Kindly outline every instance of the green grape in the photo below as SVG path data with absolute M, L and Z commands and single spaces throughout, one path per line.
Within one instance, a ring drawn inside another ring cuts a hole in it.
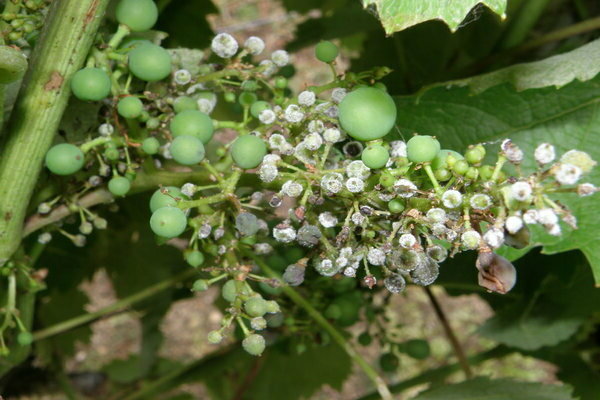
M 184 257 L 187 263 L 193 267 L 196 268 L 203 264 L 205 259 L 203 253 L 197 250 L 190 250 L 192 251 L 187 251 L 184 253 Z
M 207 336 L 207 339 L 209 343 L 214 344 L 218 344 L 222 342 L 223 338 L 222 334 L 219 331 L 215 330 L 214 331 L 210 331 Z
M 363 346 L 367 346 L 371 344 L 372 342 L 372 337 L 368 332 L 364 332 L 360 334 L 357 339 L 358 343 L 362 345 Z
M 171 144 L 170 151 L 175 161 L 183 165 L 193 165 L 198 163 L 204 159 L 205 153 L 204 145 L 202 144 L 201 140 L 194 136 L 185 135 L 176 137 Z
M 129 191 L 131 187 L 130 181 L 126 177 L 118 176 L 114 176 L 108 183 L 108 188 L 111 193 L 116 196 L 125 196 Z
M 129 119 L 133 119 L 138 118 L 142 114 L 143 108 L 143 104 L 141 100 L 137 97 L 133 96 L 128 96 L 120 99 L 117 105 L 118 114 L 124 118 Z
M 259 84 L 254 80 L 247 80 L 243 82 L 242 81 L 241 88 L 244 91 L 253 92 L 259 89 Z
M 339 117 L 342 127 L 349 135 L 355 139 L 365 141 L 377 139 L 386 135 L 393 127 L 395 123 L 397 111 L 396 106 L 393 100 L 387 93 L 375 88 L 367 87 L 363 87 L 354 90 L 344 97 L 339 106 Z
M 452 176 L 451 172 L 447 169 L 445 168 L 441 168 L 434 171 L 434 175 L 437 180 L 443 182 L 448 181 Z
M 21 79 L 26 71 L 28 66 L 27 58 L 19 48 L 4 45 L 0 45 L 0 84 L 4 85 Z M 4 18 L 6 18 L 6 14 L 4 14 Z
M 178 187 L 170 186 L 165 187 L 169 194 L 163 194 L 160 189 L 155 191 L 151 197 L 149 205 L 151 212 L 154 212 L 160 208 L 168 206 L 176 207 L 177 203 L 176 198 L 184 200 L 189 200 L 188 196 L 184 195 Z
M 373 87 L 383 91 L 387 92 L 387 88 L 386 85 L 381 82 L 376 82 L 373 86 Z
M 206 114 L 198 110 L 183 110 L 174 117 L 171 121 L 169 127 L 173 136 L 176 137 L 186 135 L 194 136 L 201 140 L 204 145 L 211 140 L 214 130 L 213 120 Z
M 465 175 L 466 178 L 471 180 L 475 180 L 478 178 L 479 174 L 479 170 L 475 167 L 469 167 Z
M 288 261 L 282 256 L 276 253 L 271 253 L 266 259 L 267 264 L 272 268 L 280 272 L 285 270 L 288 265 Z M 291 261 L 292 263 L 296 261 Z
M 288 83 L 287 79 L 284 77 L 277 77 L 274 83 L 276 88 L 280 89 L 284 89 L 287 87 Z
M 150 225 L 153 232 L 159 236 L 167 238 L 173 238 L 178 236 L 183 233 L 187 225 L 187 218 L 181 209 L 174 207 L 163 207 L 153 212 L 150 221 Z
M 397 356 L 395 354 L 391 353 L 385 353 L 380 357 L 379 362 L 380 366 L 383 371 L 388 372 L 393 372 L 397 370 L 399 366 L 399 360 Z
M 208 290 L 209 285 L 207 280 L 203 279 L 199 279 L 194 282 L 192 287 L 192 291 L 198 292 L 202 292 Z
M 478 144 L 480 145 L 470 147 L 465 153 L 465 158 L 469 164 L 479 164 L 484 158 L 486 154 L 486 151 L 482 144 Z
M 253 104 L 253 103 L 257 101 L 257 97 L 254 93 L 250 92 L 243 92 L 239 95 L 238 100 L 239 104 L 243 106 L 249 106 Z
M 189 110 L 198 110 L 198 106 L 196 100 L 190 97 L 186 96 L 180 96 L 174 100 L 173 105 L 174 111 L 177 113 L 181 113 L 182 111 Z
M 236 100 L 236 94 L 232 92 L 226 92 L 224 95 L 224 100 L 229 103 L 234 103 Z
M 267 302 L 263 299 L 259 297 L 253 297 L 249 299 L 244 303 L 244 308 L 247 314 L 253 317 L 262 317 L 267 311 Z
M 78 171 L 83 167 L 85 160 L 84 153 L 77 147 L 71 144 L 65 143 L 64 143 L 53 146 L 46 154 L 45 159 L 45 163 L 48 169 L 53 173 L 59 175 L 69 175 Z
M 388 170 L 384 170 L 383 172 L 382 170 L 379 180 L 379 182 L 383 187 L 388 188 L 392 187 L 397 179 L 396 178 L 395 176 L 391 174 Z
M 469 164 L 464 160 L 460 160 L 456 161 L 452 168 L 452 171 L 459 175 L 463 175 L 467 172 L 469 168 Z
M 390 212 L 395 213 L 400 213 L 404 211 L 405 207 L 404 203 L 400 200 L 398 199 L 394 199 L 388 202 L 388 208 Z
M 255 118 L 258 118 L 261 112 L 265 110 L 270 108 L 268 103 L 264 101 L 256 101 L 251 105 L 250 112 Z
M 426 358 L 430 356 L 430 348 L 429 343 L 425 340 L 419 339 L 407 340 L 403 345 L 403 349 L 406 354 L 415 359 L 421 360 Z
M 20 332 L 17 336 L 17 342 L 22 346 L 26 346 L 30 345 L 33 341 L 33 335 L 29 332 Z
M 438 154 L 431 162 L 431 166 L 433 170 L 444 168 L 452 167 L 455 161 L 464 159 L 464 157 L 459 153 L 455 151 L 446 149 L 441 149 Z M 452 165 L 450 165 L 450 160 L 452 160 Z M 451 156 L 450 159 L 447 157 Z
M 488 165 L 484 165 L 480 167 L 479 168 L 479 174 L 483 180 L 487 180 L 491 179 L 492 176 L 494 171 L 494 166 Z
M 159 46 L 148 43 L 144 43 L 137 46 L 129 52 L 129 60 L 128 65 L 131 72 L 134 76 L 142 80 L 151 82 L 161 80 L 167 77 L 171 71 L 171 57 L 167 50 Z
M 92 67 L 79 70 L 73 76 L 71 80 L 71 89 L 73 93 L 78 99 L 88 101 L 98 101 L 104 99 L 110 94 L 111 88 L 111 81 L 106 72 L 98 68 L 90 68 Z
M 337 322 L 340 326 L 345 327 L 352 325 L 357 322 L 359 315 L 359 311 L 362 305 L 362 298 L 358 292 L 353 291 L 337 297 L 332 304 L 338 306 L 340 311 L 340 316 L 337 320 Z
M 418 135 L 412 137 L 407 143 L 407 154 L 409 161 L 417 163 L 433 161 L 440 151 L 440 144 L 434 137 L 425 135 Z
M 107 147 L 104 152 L 104 155 L 107 160 L 111 161 L 115 161 L 119 159 L 120 155 L 119 150 L 115 147 Z
M 329 41 L 322 41 L 316 45 L 315 50 L 315 54 L 317 59 L 323 62 L 328 63 L 333 62 L 338 55 L 339 51 L 338 47 L 333 43 Z
M 237 296 L 236 281 L 234 280 L 228 280 L 223 286 L 221 290 L 221 294 L 224 299 L 230 303 L 234 301 Z
M 262 161 L 267 152 L 267 147 L 263 140 L 256 136 L 250 135 L 245 135 L 237 138 L 231 147 L 231 154 L 234 161 L 238 166 L 244 169 L 249 169 L 256 168 Z
M 133 32 L 146 31 L 152 28 L 158 19 L 158 9 L 153 0 L 121 0 L 116 7 L 116 17 L 118 22 L 128 26 Z
M 262 335 L 255 334 L 251 334 L 245 338 L 242 342 L 242 346 L 245 351 L 252 355 L 257 356 L 261 355 L 265 348 L 265 341 Z
M 338 319 L 342 316 L 342 312 L 340 306 L 336 304 L 330 304 L 326 309 L 324 315 L 328 318 L 333 320 L 337 320 Z
M 145 139 L 144 139 L 141 147 L 143 151 L 147 154 L 152 155 L 156 154 L 158 152 L 160 145 L 159 140 L 154 137 L 149 137 Z
M 376 169 L 383 168 L 387 163 L 389 159 L 389 153 L 387 149 L 383 146 L 379 144 L 374 144 L 376 145 L 371 145 L 364 149 L 361 156 L 361 159 L 366 166 L 372 169 Z
M 268 300 L 270 301 L 266 301 L 266 312 L 272 314 L 280 312 L 280 308 L 279 304 L 276 301 L 272 300 Z
M 153 118 L 149 118 L 146 122 L 146 127 L 151 130 L 157 129 L 160 125 L 160 120 L 157 118 L 151 117 Z
M 132 49 L 140 45 L 147 44 L 154 44 L 149 40 L 137 37 L 138 38 L 129 36 L 122 41 L 119 47 L 121 49 Z

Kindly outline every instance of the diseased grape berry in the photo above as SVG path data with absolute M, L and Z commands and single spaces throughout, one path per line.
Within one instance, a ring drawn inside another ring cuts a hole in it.
M 337 46 L 333 43 L 329 41 L 322 41 L 316 45 L 315 50 L 315 54 L 317 59 L 321 61 L 326 63 L 330 63 L 335 60 L 338 55 L 339 51 Z
M 411 138 L 407 143 L 407 156 L 409 161 L 417 163 L 433 161 L 440 151 L 440 145 L 438 141 L 431 136 L 423 135 L 418 135 Z
M 141 43 L 129 52 L 129 58 L 128 65 L 131 72 L 134 76 L 142 80 L 150 82 L 162 80 L 170 74 L 171 70 L 171 57 L 165 49 L 157 45 L 150 43 Z
M 372 169 L 376 169 L 383 168 L 387 163 L 389 159 L 389 153 L 387 149 L 383 146 L 379 144 L 371 145 L 364 149 L 361 156 L 361 159 L 366 166 Z
M 197 110 L 183 110 L 176 115 L 171 121 L 169 127 L 173 136 L 176 137 L 184 135 L 194 136 L 201 140 L 204 145 L 211 140 L 214 130 L 213 120 L 206 114 Z
M 183 165 L 193 165 L 198 163 L 204 159 L 205 153 L 204 145 L 200 139 L 194 136 L 184 135 L 183 136 L 179 136 L 174 139 L 169 149 L 174 160 Z
M 128 96 L 120 99 L 117 105 L 118 114 L 124 118 L 129 119 L 133 119 L 138 118 L 142 114 L 143 108 L 143 104 L 141 100 L 137 97 L 133 96 Z
M 171 186 L 167 186 L 162 189 L 156 190 L 151 197 L 149 205 L 151 212 L 153 212 L 160 208 L 168 206 L 176 206 L 177 202 L 176 199 L 189 200 L 188 196 L 184 195 L 178 187 Z M 166 190 L 167 194 L 163 194 L 162 190 Z
M 256 168 L 262 161 L 267 152 L 267 147 L 263 140 L 256 136 L 250 135 L 245 135 L 237 138 L 231 147 L 231 155 L 235 163 L 240 167 L 244 169 L 249 169 Z
M 80 100 L 93 101 L 98 101 L 104 99 L 110 94 L 111 88 L 111 82 L 109 77 L 106 72 L 98 68 L 90 68 L 92 67 L 79 70 L 73 76 L 71 80 L 71 89 L 74 95 Z
M 131 187 L 131 182 L 125 177 L 119 176 L 115 176 L 108 182 L 108 186 L 109 190 L 113 195 L 121 197 L 126 195 L 129 191 Z
M 263 299 L 259 297 L 253 297 L 249 299 L 244 303 L 244 308 L 247 314 L 253 317 L 261 317 L 267 313 L 267 302 Z
M 381 138 L 387 134 L 393 127 L 395 123 L 397 111 L 396 106 L 392 98 L 387 93 L 375 88 L 367 87 L 361 87 L 351 92 L 344 97 L 339 106 L 339 119 L 343 128 L 352 137 L 358 140 L 367 141 Z
M 242 346 L 246 352 L 252 355 L 259 356 L 261 355 L 265 348 L 265 341 L 262 335 L 255 334 L 251 334 L 245 338 L 242 342 Z
M 83 167 L 85 159 L 84 153 L 77 147 L 71 144 L 63 143 L 54 146 L 46 153 L 45 162 L 48 169 L 53 173 L 59 175 L 69 175 L 78 171 Z
M 150 221 L 150 225 L 153 232 L 161 237 L 170 238 L 176 237 L 183 233 L 187 225 L 187 219 L 184 212 L 178 208 L 174 207 L 162 207 L 153 212 Z
M 215 331 L 210 331 L 207 336 L 207 339 L 209 343 L 214 344 L 218 344 L 222 342 L 223 338 L 222 334 L 218 331 L 214 330 Z
M 257 233 L 260 228 L 260 226 L 257 218 L 254 214 L 246 212 L 241 212 L 243 213 L 238 214 L 235 221 L 236 229 L 244 236 L 251 236 Z
M 152 28 L 158 19 L 158 10 L 156 5 L 153 0 L 121 0 L 116 7 L 116 17 L 118 22 L 128 26 L 133 32 L 146 31 Z
M 269 103 L 268 103 L 264 101 L 256 101 L 251 105 L 250 112 L 255 118 L 259 118 L 260 113 L 265 110 L 269 109 Z
M 205 259 L 203 253 L 197 250 L 192 250 L 184 253 L 184 257 L 187 263 L 193 267 L 196 268 L 203 264 Z
M 160 146 L 159 140 L 154 137 L 149 137 L 143 140 L 141 148 L 146 154 L 151 155 L 157 154 Z

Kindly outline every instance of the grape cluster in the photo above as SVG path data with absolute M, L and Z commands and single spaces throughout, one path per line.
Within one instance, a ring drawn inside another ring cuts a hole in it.
M 71 175 L 88 189 L 105 184 L 114 197 L 126 196 L 136 185 L 138 174 L 161 170 L 192 172 L 198 177 L 178 188 L 167 181 L 151 197 L 149 227 L 163 243 L 175 238 L 186 239 L 185 261 L 200 272 L 192 290 L 201 291 L 222 281 L 222 298 L 227 302 L 221 328 L 210 333 L 207 340 L 218 344 L 235 323 L 244 331 L 243 348 L 257 356 L 265 349 L 265 339 L 258 332 L 281 323 L 280 305 L 272 299 L 281 284 L 299 286 L 311 278 L 351 283 L 332 303 L 322 305 L 325 315 L 344 327 L 355 323 L 364 299 L 356 287 L 358 282 L 369 288 L 385 288 L 391 293 L 401 293 L 409 283 L 426 287 L 436 281 L 442 261 L 466 249 L 480 252 L 476 267 L 482 287 L 505 294 L 517 281 L 514 266 L 493 251 L 504 245 L 522 248 L 529 244 L 530 227 L 539 226 L 551 235 L 561 235 L 561 221 L 575 229 L 576 220 L 566 207 L 552 199 L 553 193 L 572 192 L 584 197 L 598 191 L 592 183 L 580 183 L 596 164 L 584 151 L 572 150 L 557 158 L 553 145 L 543 142 L 534 152 L 538 169 L 527 176 L 521 167 L 525 153 L 511 140 L 502 141 L 495 160 L 489 163 L 491 144 L 475 144 L 462 153 L 442 148 L 435 136 L 415 135 L 404 141 L 395 126 L 397 108 L 380 79 L 390 71 L 385 68 L 340 75 L 336 72 L 337 47 L 329 41 L 316 45 L 316 57 L 329 65 L 335 74 L 330 84 L 308 87 L 296 95 L 289 90 L 286 76 L 292 57 L 282 49 L 263 57 L 266 45 L 259 37 L 250 37 L 242 44 L 225 32 L 213 38 L 210 51 L 168 50 L 155 43 L 129 35 L 150 29 L 156 21 L 157 11 L 152 0 L 122 0 L 117 7 L 118 31 L 105 43 L 92 50 L 90 62 L 71 79 L 71 91 L 80 101 L 102 101 L 97 134 L 81 145 L 58 143 L 46 154 L 46 167 L 56 175 Z M 56 227 L 80 246 L 93 228 L 104 229 L 106 222 L 71 198 L 58 198 L 40 204 L 39 213 L 46 214 L 62 203 L 81 215 L 80 233 L 75 236 Z M 259 274 L 252 257 L 272 257 L 280 248 L 302 249 L 302 256 L 282 266 L 283 282 Z M 217 106 L 239 114 L 237 120 L 218 120 L 211 115 Z M 424 354 L 423 344 L 413 345 L 410 352 Z M 51 237 L 44 231 L 38 240 L 47 243 Z M 390 355 L 381 365 L 395 365 Z
M 5 43 L 14 45 L 22 48 L 33 47 L 38 37 L 48 10 L 48 7 L 52 0 L 26 0 L 24 1 L 13 1 L 10 10 L 0 14 L 0 18 L 4 23 L 2 33 Z

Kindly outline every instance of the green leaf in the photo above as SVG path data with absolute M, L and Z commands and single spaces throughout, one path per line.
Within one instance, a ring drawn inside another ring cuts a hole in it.
M 363 6 L 368 9 L 376 11 L 387 34 L 391 34 L 428 20 L 437 19 L 443 20 L 450 28 L 452 31 L 456 31 L 469 12 L 480 3 L 485 5 L 504 18 L 507 5 L 507 0 L 458 0 L 450 1 L 428 0 L 362 0 Z
M 549 385 L 538 383 L 530 383 L 522 382 L 506 379 L 500 379 L 492 380 L 488 378 L 477 378 L 456 384 L 447 385 L 429 390 L 416 397 L 415 400 L 527 400 L 574 400 L 569 387 L 561 385 Z
M 534 150 L 541 142 L 549 142 L 555 145 L 559 155 L 571 149 L 586 150 L 595 160 L 600 160 L 600 76 L 584 83 L 576 81 L 560 89 L 549 88 L 535 89 L 517 92 L 509 84 L 497 85 L 477 95 L 473 95 L 464 87 L 434 87 L 417 95 L 397 98 L 398 114 L 396 133 L 405 138 L 415 132 L 437 136 L 443 147 L 463 151 L 470 144 L 481 142 L 492 143 L 489 152 L 497 152 L 499 140 L 510 138 L 523 149 L 526 155 L 523 165 L 525 171 L 535 170 Z M 579 230 L 570 230 L 563 225 L 563 235 L 557 238 L 544 234 L 534 234 L 532 242 L 536 245 L 544 246 L 543 251 L 550 254 L 575 249 L 582 249 L 591 264 L 596 282 L 600 282 L 600 243 L 597 239 L 600 225 L 600 204 L 594 196 L 584 197 L 568 194 L 555 197 L 568 206 L 578 220 Z M 596 168 L 583 181 L 600 183 L 600 168 Z
M 466 79 L 458 80 L 451 83 L 460 86 L 468 86 L 475 93 L 480 93 L 492 87 L 506 82 L 510 83 L 519 91 L 529 89 L 553 86 L 560 88 L 575 80 L 586 81 L 595 77 L 600 71 L 600 38 L 574 50 L 539 61 L 528 63 L 518 64 L 493 72 Z

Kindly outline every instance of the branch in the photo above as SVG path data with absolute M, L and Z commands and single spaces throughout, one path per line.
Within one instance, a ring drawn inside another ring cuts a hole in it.
M 0 155 L 0 265 L 4 264 L 13 254 L 21 242 L 23 223 L 27 208 L 41 169 L 44 156 L 52 142 L 68 100 L 70 91 L 68 83 L 71 77 L 83 64 L 94 39 L 109 0 L 63 0 L 53 2 L 38 43 L 31 58 L 30 67 L 24 79 L 21 92 L 17 100 L 1 145 L 2 151 Z

